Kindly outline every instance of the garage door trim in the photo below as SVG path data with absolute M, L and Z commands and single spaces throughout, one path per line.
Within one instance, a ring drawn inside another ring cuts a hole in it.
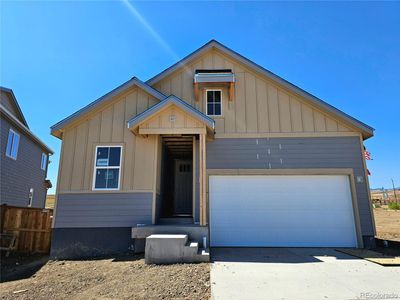
M 210 238 L 212 233 L 211 230 L 211 226 L 212 226 L 210 218 L 211 214 L 210 209 L 211 209 L 209 193 L 210 176 L 221 175 L 221 176 L 226 175 L 346 175 L 349 177 L 350 189 L 351 194 L 353 211 L 357 242 L 357 247 L 363 248 L 363 243 L 361 231 L 360 217 L 359 214 L 353 169 L 344 168 L 342 169 L 324 169 L 319 169 L 207 169 L 207 186 L 208 218 L 209 232 Z

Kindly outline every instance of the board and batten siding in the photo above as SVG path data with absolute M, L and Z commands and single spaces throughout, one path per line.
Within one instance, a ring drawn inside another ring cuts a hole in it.
M 245 138 L 235 139 L 227 138 L 215 139 L 214 141 L 207 143 L 207 170 L 212 169 L 316 169 L 320 168 L 327 169 L 349 168 L 353 169 L 354 176 L 361 176 L 365 179 L 363 183 L 356 183 L 357 200 L 362 231 L 362 235 L 373 235 L 374 232 L 370 209 L 367 186 L 359 137 L 316 137 L 314 138 Z
M 96 193 L 60 194 L 57 200 L 57 214 L 55 219 L 54 228 L 87 228 L 110 227 L 132 227 L 138 224 L 151 224 L 152 220 L 152 205 L 153 193 L 149 192 L 148 193 L 138 192 L 136 193 L 104 193 L 100 194 Z
M 145 121 L 139 125 L 140 130 L 146 129 L 150 130 L 160 130 L 161 133 L 164 130 L 170 131 L 168 130 L 174 129 L 178 130 L 180 129 L 184 129 L 195 132 L 198 132 L 198 130 L 204 128 L 205 130 L 205 125 L 201 122 L 192 117 L 187 113 L 180 108 L 175 105 L 173 105 L 157 113 L 152 117 Z M 173 122 L 171 117 L 173 116 Z
M 174 94 L 199 110 L 205 113 L 205 87 L 202 91 L 201 101 L 196 102 L 194 97 L 193 80 L 195 69 L 232 69 L 236 79 L 234 101 L 228 101 L 228 89 L 224 87 L 214 89 L 222 89 L 222 97 L 223 101 L 222 116 L 214 117 L 215 121 L 216 137 L 232 134 L 261 133 L 335 133 L 352 132 L 357 130 L 333 117 L 310 105 L 308 101 L 288 91 L 274 82 L 253 71 L 217 50 L 210 50 L 190 63 L 155 84 L 154 87 L 166 95 Z
M 95 152 L 96 145 L 123 145 L 122 156 L 122 164 L 120 186 L 121 192 L 153 190 L 156 137 L 150 136 L 146 138 L 134 135 L 127 127 L 127 121 L 159 101 L 139 89 L 133 88 L 122 94 L 108 104 L 98 109 L 82 120 L 64 129 L 63 136 L 63 147 L 61 161 L 58 194 L 73 192 L 92 192 Z

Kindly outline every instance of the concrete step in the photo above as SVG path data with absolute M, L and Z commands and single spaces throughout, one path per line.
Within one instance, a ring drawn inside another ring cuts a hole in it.
M 200 256 L 201 262 L 209 262 L 210 260 L 210 253 L 208 249 L 201 249 L 199 254 L 198 255 Z
M 145 250 L 145 240 L 148 236 L 158 234 L 186 234 L 190 240 L 199 242 L 199 247 L 203 247 L 202 243 L 203 241 L 203 237 L 208 237 L 208 227 L 191 224 L 185 225 L 142 225 L 138 224 L 137 226 L 132 228 L 131 235 L 132 239 L 134 239 L 134 253 L 143 253 Z
M 210 260 L 210 255 L 208 250 L 204 249 L 199 249 L 196 255 L 192 257 L 191 263 L 209 262 Z
M 179 224 L 184 225 L 193 224 L 193 217 L 173 217 L 169 218 L 161 218 L 158 220 L 158 224 L 163 225 L 175 225 Z
M 209 261 L 209 253 L 203 249 L 199 250 L 199 243 L 191 241 L 188 241 L 188 236 L 180 234 L 155 234 L 146 238 L 145 255 L 145 262 L 148 264 L 162 264 L 185 263 L 205 262 Z
M 198 252 L 198 243 L 196 242 L 189 242 L 184 248 L 184 256 L 186 257 L 190 257 L 195 256 Z
M 160 243 L 166 247 L 172 247 L 170 246 L 178 247 L 182 248 L 188 244 L 188 235 L 184 234 L 153 234 L 146 238 L 146 242 L 150 241 L 151 242 L 156 246 L 159 242 Z
M 206 235 L 208 231 L 207 227 L 191 224 L 180 224 L 178 225 L 139 225 L 135 227 L 132 227 L 132 238 L 145 238 L 153 234 L 188 234 L 191 238 L 195 240 L 201 237 Z

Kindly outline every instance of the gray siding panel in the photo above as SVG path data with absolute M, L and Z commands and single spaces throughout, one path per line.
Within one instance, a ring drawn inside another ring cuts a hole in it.
M 317 138 L 247 138 L 227 139 L 223 138 L 207 143 L 207 169 L 302 169 L 325 168 L 352 168 L 354 171 L 354 176 L 365 176 L 361 150 L 360 142 L 358 137 L 319 137 Z M 364 179 L 364 183 L 356 183 L 356 190 L 362 230 L 362 235 L 373 235 L 373 227 L 371 218 L 367 187 Z
M 55 228 L 76 228 L 119 227 L 132 227 L 138 224 L 151 224 L 152 220 L 152 193 L 139 192 L 137 193 L 90 193 L 62 194 L 58 195 L 55 222 Z
M 44 186 L 44 182 L 46 175 L 46 171 L 41 169 L 40 166 L 42 153 L 45 152 L 41 147 L 22 132 L 15 127 L 6 119 L 2 116 L 0 120 L 0 128 L 1 134 L 0 139 L 1 162 L 0 203 L 15 206 L 24 207 L 28 207 L 28 197 L 30 188 L 34 188 L 34 194 L 32 203 L 32 207 L 44 208 L 47 190 Z M 20 139 L 17 157 L 15 161 L 5 155 L 6 151 L 8 136 L 10 128 L 20 134 Z

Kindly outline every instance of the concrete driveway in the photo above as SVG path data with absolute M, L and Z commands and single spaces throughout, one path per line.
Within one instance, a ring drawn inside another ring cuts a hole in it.
M 211 277 L 212 299 L 308 299 L 400 299 L 400 267 L 385 267 L 338 252 L 333 249 L 322 248 L 214 248 L 211 253 L 212 257 Z

